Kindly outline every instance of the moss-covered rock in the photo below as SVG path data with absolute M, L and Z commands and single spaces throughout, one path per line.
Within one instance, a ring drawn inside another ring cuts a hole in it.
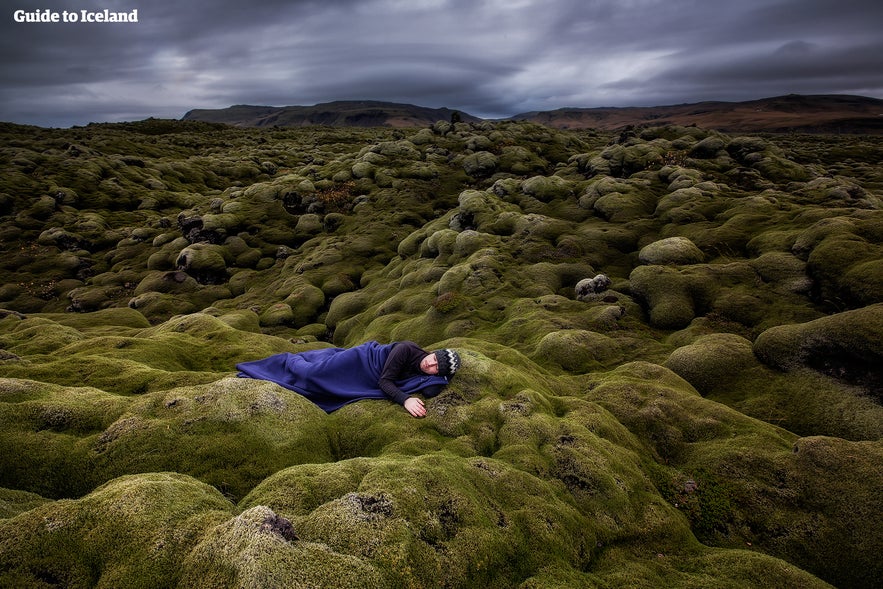
M 725 389 L 745 370 L 757 364 L 750 341 L 740 336 L 732 334 L 711 334 L 700 337 L 692 344 L 675 349 L 664 365 L 692 384 L 699 392 L 706 394 L 716 389 Z
M 521 188 L 524 193 L 546 202 L 550 201 L 557 198 L 564 198 L 570 195 L 574 192 L 574 188 L 572 184 L 563 178 L 556 176 L 534 176 L 524 181 Z
M 717 157 L 726 147 L 726 142 L 719 136 L 712 135 L 703 139 L 691 147 L 689 154 L 693 157 L 704 159 L 709 159 Z
M 818 281 L 819 295 L 825 301 L 842 301 L 851 307 L 863 306 L 879 302 L 883 296 L 883 267 L 880 263 L 880 246 L 861 237 L 852 232 L 837 232 L 824 237 L 812 250 L 807 259 L 807 271 Z
M 648 310 L 651 323 L 662 328 L 675 329 L 684 327 L 692 321 L 697 311 L 691 291 L 691 283 L 685 276 L 676 270 L 665 266 L 649 265 L 636 267 L 629 276 L 631 291 L 645 303 Z
M 206 530 L 229 516 L 234 507 L 216 489 L 185 476 L 166 473 L 162 474 L 140 474 L 113 480 L 80 500 L 49 502 L 9 520 L 0 520 L 0 532 L 6 541 L 0 551 L 3 583 L 12 586 L 37 586 L 48 583 L 72 587 L 156 584 L 173 585 L 186 581 L 183 559 Z
M 484 177 L 492 175 L 498 165 L 498 158 L 493 154 L 487 151 L 481 151 L 465 156 L 462 161 L 462 165 L 464 170 L 468 175 L 476 177 Z
M 671 237 L 648 244 L 639 251 L 638 258 L 641 263 L 655 265 L 685 265 L 699 263 L 704 260 L 704 255 L 694 243 L 685 237 Z
M 229 252 L 219 245 L 203 243 L 196 243 L 181 250 L 176 259 L 175 263 L 177 267 L 193 277 L 200 283 L 211 284 L 225 282 L 227 278 L 227 265 L 229 261 Z
M 424 129 L 311 127 L 243 129 L 182 121 L 151 121 L 55 130 L 0 125 L 0 445 L 0 586 L 354 586 L 531 587 L 696 586 L 877 587 L 880 570 L 881 435 L 879 365 L 880 142 L 872 137 L 781 135 L 735 137 L 694 127 L 562 131 L 516 121 L 466 123 L 461 120 Z M 458 349 L 464 362 L 449 386 L 426 402 L 427 418 L 414 420 L 398 405 L 381 400 L 352 403 L 329 415 L 296 393 L 269 382 L 234 378 L 236 363 L 285 352 L 359 344 L 371 339 Z
M 537 346 L 536 357 L 557 365 L 570 372 L 585 372 L 619 360 L 622 354 L 617 343 L 609 337 L 595 332 L 584 330 L 566 330 L 547 333 L 542 337 Z
M 883 357 L 883 303 L 824 317 L 802 324 L 783 325 L 769 329 L 760 334 L 754 344 L 754 351 L 763 362 L 783 370 L 792 370 L 803 367 L 808 367 L 866 388 L 870 392 L 877 395 L 883 386 L 878 368 Z

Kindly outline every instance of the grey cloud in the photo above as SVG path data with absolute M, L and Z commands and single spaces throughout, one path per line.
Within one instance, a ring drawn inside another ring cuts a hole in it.
M 538 0 L 431 0 L 219 1 L 67 0 L 56 7 L 139 9 L 140 22 L 134 25 L 26 25 L 0 21 L 0 77 L 0 120 L 56 125 L 157 116 L 178 117 L 191 108 L 219 108 L 238 103 L 279 105 L 306 104 L 342 99 L 375 99 L 457 108 L 481 116 L 500 117 L 537 109 L 754 98 L 791 92 L 883 94 L 878 26 L 883 20 L 881 3 L 855 0 L 745 0 L 739 3 L 721 0 L 560 0 L 552 4 Z
M 735 56 L 726 61 L 695 59 L 686 59 L 648 80 L 632 82 L 635 86 L 647 84 L 668 89 L 671 93 L 678 89 L 696 92 L 712 89 L 717 99 L 728 95 L 736 98 L 757 97 L 771 93 L 831 93 L 834 87 L 841 93 L 854 93 L 860 90 L 867 90 L 877 94 L 883 91 L 883 42 L 872 45 L 853 46 L 828 50 L 802 40 L 784 43 L 772 51 Z

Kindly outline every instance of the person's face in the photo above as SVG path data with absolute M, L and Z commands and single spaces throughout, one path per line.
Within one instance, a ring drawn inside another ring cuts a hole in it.
M 437 358 L 435 353 L 431 353 L 426 356 L 422 359 L 420 363 L 420 367 L 421 371 L 427 374 L 434 375 L 438 374 L 438 363 Z

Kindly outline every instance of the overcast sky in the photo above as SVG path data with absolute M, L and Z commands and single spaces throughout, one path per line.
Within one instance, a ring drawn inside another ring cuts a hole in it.
M 0 34 L 0 120 L 57 127 L 152 117 L 179 118 L 192 108 L 222 108 L 235 104 L 308 105 L 335 100 L 372 99 L 458 109 L 480 117 L 501 118 L 524 112 L 565 107 L 650 106 L 714 100 L 735 101 L 787 94 L 854 94 L 883 98 L 883 3 L 878 0 L 358 0 L 4 0 Z M 53 12 L 91 10 L 138 11 L 138 23 L 16 23 L 15 10 L 48 9 Z

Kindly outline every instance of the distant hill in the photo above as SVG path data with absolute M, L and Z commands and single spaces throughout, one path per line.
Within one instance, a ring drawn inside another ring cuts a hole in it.
M 309 106 L 285 106 L 281 107 L 263 106 L 237 105 L 222 109 L 194 109 L 185 114 L 182 120 L 188 120 L 224 123 L 241 127 L 264 127 L 268 126 L 291 127 L 316 125 L 342 127 L 410 127 L 431 125 L 439 120 L 449 120 L 456 111 L 445 108 L 430 108 L 413 105 L 376 101 L 337 101 Z M 461 119 L 465 122 L 479 122 L 476 117 L 460 112 Z
M 560 129 L 588 129 L 615 130 L 630 126 L 675 124 L 687 126 L 691 125 L 728 132 L 783 132 L 883 134 L 883 100 L 860 96 L 838 95 L 787 95 L 744 102 L 708 102 L 650 107 L 563 108 L 555 110 L 522 113 L 505 120 L 525 120 Z M 183 120 L 223 123 L 241 127 L 259 127 L 272 126 L 287 127 L 315 125 L 349 127 L 418 127 L 430 125 L 439 120 L 449 120 L 456 111 L 464 122 L 480 122 L 481 118 L 447 108 L 430 108 L 407 104 L 376 101 L 336 101 L 309 106 L 265 106 L 237 105 L 222 109 L 194 109 L 185 114 Z
M 615 130 L 630 125 L 663 125 L 667 124 L 690 125 L 730 132 L 769 132 L 854 133 L 883 134 L 883 100 L 859 96 L 839 95 L 788 95 L 743 102 L 708 102 L 652 107 L 566 108 L 549 111 L 523 113 L 515 116 L 512 120 L 526 120 L 560 129 L 596 128 L 606 130 Z

